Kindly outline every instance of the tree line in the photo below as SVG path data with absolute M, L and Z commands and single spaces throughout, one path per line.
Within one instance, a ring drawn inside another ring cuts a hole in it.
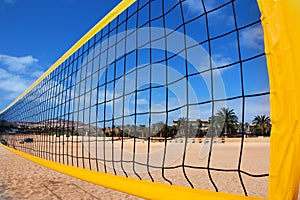
M 149 127 L 145 125 L 129 125 L 131 124 L 124 125 L 122 130 L 119 126 L 108 129 L 113 131 L 105 131 L 105 135 L 110 137 L 113 136 L 122 137 L 120 136 L 145 138 L 150 137 L 164 137 L 168 138 L 181 137 L 226 137 L 239 137 L 243 134 L 247 136 L 270 136 L 271 128 L 271 121 L 269 116 L 263 115 L 257 115 L 252 119 L 252 124 L 239 122 L 238 118 L 233 109 L 223 107 L 215 113 L 216 114 L 209 118 L 207 123 L 206 121 L 204 125 L 204 121 L 199 119 L 195 120 L 188 120 L 184 117 L 174 121 L 177 122 L 172 125 L 168 125 L 160 121 L 153 124 Z
M 238 121 L 238 118 L 233 109 L 223 107 L 219 110 L 218 110 L 216 114 L 209 118 L 209 121 L 211 128 L 212 131 L 217 130 L 214 132 L 219 132 L 221 137 L 224 136 L 230 137 L 241 134 L 247 135 L 264 136 L 270 136 L 271 128 L 271 121 L 269 116 L 263 115 L 255 115 L 252 121 L 252 125 L 246 122 L 242 123 Z
M 183 117 L 179 119 L 172 125 L 168 125 L 162 122 L 161 121 L 153 124 L 149 127 L 145 125 L 135 125 L 129 124 L 122 126 L 124 127 L 117 126 L 102 128 L 90 128 L 93 126 L 82 126 L 85 128 L 78 130 L 68 130 L 60 130 L 60 127 L 54 129 L 47 132 L 61 132 L 62 135 L 68 132 L 68 135 L 101 135 L 109 137 L 137 137 L 141 138 L 156 137 L 166 137 L 166 138 L 183 137 L 239 137 L 243 134 L 247 136 L 270 136 L 271 128 L 271 124 L 270 117 L 263 115 L 257 115 L 252 119 L 252 124 L 239 122 L 238 118 L 233 109 L 222 107 L 204 123 L 204 121 L 199 119 L 195 120 L 187 120 L 187 118 Z M 3 133 L 11 128 L 15 127 L 2 119 L 0 122 L 0 132 Z M 36 130 L 36 133 L 44 131 L 42 130 Z M 35 131 L 32 127 L 29 131 Z

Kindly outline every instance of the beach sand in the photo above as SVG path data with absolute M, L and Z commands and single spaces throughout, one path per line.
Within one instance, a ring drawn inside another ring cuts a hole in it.
M 0 147 L 0 199 L 77 199 L 139 199 L 133 196 L 112 190 L 86 182 L 80 180 L 54 171 L 36 164 L 18 156 Z M 265 141 L 260 140 L 256 141 L 251 140 L 244 143 L 243 157 L 242 162 L 241 169 L 247 172 L 255 174 L 261 174 L 268 173 L 269 167 L 269 140 Z M 218 144 L 214 146 L 212 155 L 211 168 L 236 169 L 239 156 L 240 142 L 232 141 L 224 144 Z M 237 172 L 225 172 L 211 171 L 211 176 L 218 187 L 219 191 L 239 194 L 243 194 L 243 189 Z M 244 183 L 249 196 L 267 198 L 268 184 L 268 177 L 254 178 L 241 174 Z M 185 168 L 186 174 L 195 187 L 208 190 L 214 190 L 206 170 L 193 169 Z M 207 157 L 200 158 L 204 148 L 203 144 L 195 143 L 189 146 L 185 160 L 185 165 L 205 167 L 207 163 Z M 167 180 L 171 180 L 173 184 L 189 187 L 188 183 L 182 172 L 182 168 L 178 168 L 174 170 L 165 170 L 164 174 Z M 151 146 L 153 151 L 150 158 L 150 164 L 155 165 L 159 164 L 161 149 L 164 143 L 152 143 Z M 138 143 L 136 147 L 137 154 L 136 160 L 145 163 L 145 159 L 146 143 Z M 172 152 L 177 155 L 182 148 L 182 144 L 177 143 L 168 144 L 167 152 Z M 161 170 L 152 170 L 151 175 L 156 182 L 168 183 L 163 179 Z M 141 167 L 137 166 L 136 170 L 143 179 L 150 180 L 148 173 L 142 173 L 147 171 L 147 167 Z M 181 165 L 182 157 L 170 157 L 170 159 L 169 166 Z M 132 177 L 136 177 L 132 171 L 132 165 L 123 165 L 127 173 Z M 90 156 L 95 153 L 101 156 L 101 151 L 97 152 L 92 144 L 88 150 Z M 123 150 L 131 152 L 132 143 L 127 141 Z M 117 163 L 114 164 L 118 175 L 124 175 Z M 111 151 L 106 152 L 106 160 L 111 158 Z M 106 163 L 109 174 L 114 172 L 109 167 L 110 163 Z M 120 156 L 117 152 L 113 152 L 116 159 Z M 110 143 L 106 143 L 106 148 L 111 149 Z M 119 149 L 119 143 L 115 142 L 116 149 Z M 103 166 L 99 163 L 100 170 L 103 171 Z M 126 154 L 123 155 L 131 157 L 131 153 Z M 169 159 L 167 156 L 166 161 Z M 172 155 L 171 153 L 166 155 Z
M 88 200 L 111 199 L 138 199 L 138 198 L 130 195 L 106 188 L 71 177 L 57 172 L 36 164 L 10 152 L 0 146 L 0 200 L 50 200 Z

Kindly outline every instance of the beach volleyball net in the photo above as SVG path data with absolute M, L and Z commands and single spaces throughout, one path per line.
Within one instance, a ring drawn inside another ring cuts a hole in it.
M 264 42 L 264 35 L 260 19 L 261 15 L 256 0 L 240 1 L 207 1 L 203 0 L 169 1 L 158 0 L 152 1 L 138 1 L 123 1 L 84 36 L 27 90 L 1 113 L 1 140 L 13 149 L 47 160 L 99 172 L 180 186 L 263 197 L 267 196 L 269 164 L 269 138 L 271 127 L 268 117 L 270 92 Z M 253 125 L 252 121 L 257 116 L 265 119 L 263 126 Z M 137 195 L 128 185 L 123 191 Z M 141 197 L 151 197 L 140 193 Z M 217 194 L 210 193 L 205 195 L 212 196 Z

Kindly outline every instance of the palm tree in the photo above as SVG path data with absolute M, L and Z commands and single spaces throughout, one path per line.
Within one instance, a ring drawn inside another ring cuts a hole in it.
M 255 123 L 254 131 L 256 135 L 270 135 L 271 127 L 271 122 L 270 117 L 269 117 L 265 115 L 258 115 L 256 116 L 255 116 L 252 122 L 254 125 Z
M 231 134 L 234 129 L 235 124 L 238 122 L 238 118 L 235 113 L 233 109 L 229 109 L 229 108 L 222 107 L 216 114 L 217 121 L 222 124 L 223 122 L 223 126 L 222 130 L 221 135 L 224 135 L 231 136 Z

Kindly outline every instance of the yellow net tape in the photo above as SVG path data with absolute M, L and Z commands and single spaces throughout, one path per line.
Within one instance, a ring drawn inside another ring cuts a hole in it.
M 262 20 L 265 36 L 265 44 L 270 83 L 270 95 L 272 127 L 270 154 L 269 193 L 269 199 L 275 200 L 290 199 L 296 199 L 298 194 L 300 170 L 300 136 L 299 115 L 300 89 L 299 84 L 300 70 L 299 72 L 300 62 L 299 58 L 300 52 L 300 28 L 299 24 L 300 18 L 300 1 L 296 0 L 281 0 L 277 1 L 271 0 L 260 0 L 258 1 L 262 15 Z

